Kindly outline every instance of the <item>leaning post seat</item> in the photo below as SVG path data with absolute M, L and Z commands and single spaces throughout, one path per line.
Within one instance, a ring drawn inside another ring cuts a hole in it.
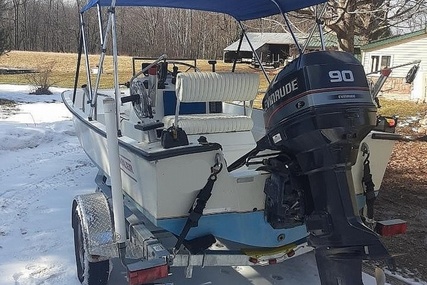
M 259 80 L 259 76 L 254 73 L 226 73 L 204 72 L 195 72 L 193 73 L 182 73 L 178 74 L 176 84 L 176 94 L 177 100 L 175 116 L 165 116 L 163 122 L 166 128 L 173 125 L 181 127 L 188 135 L 197 134 L 250 131 L 253 126 L 253 122 L 250 116 L 233 114 L 215 113 L 179 115 L 180 102 L 200 102 L 249 101 L 254 100 L 258 92 Z

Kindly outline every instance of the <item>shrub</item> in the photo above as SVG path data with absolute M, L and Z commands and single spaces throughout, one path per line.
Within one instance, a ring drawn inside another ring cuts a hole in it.
M 41 65 L 37 68 L 37 72 L 27 74 L 26 79 L 30 85 L 34 86 L 34 91 L 29 94 L 42 95 L 50 95 L 53 93 L 48 89 L 56 83 L 52 81 L 52 75 L 53 69 L 56 63 L 55 61 L 50 61 L 52 62 L 48 62 Z

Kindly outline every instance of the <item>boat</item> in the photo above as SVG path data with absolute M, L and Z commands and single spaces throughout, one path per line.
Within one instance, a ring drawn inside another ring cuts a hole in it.
M 190 278 L 193 266 L 267 265 L 277 263 L 314 249 L 322 284 L 362 284 L 362 259 L 392 259 L 374 231 L 373 202 L 378 193 L 394 142 L 400 135 L 394 134 L 394 118 L 377 118 L 376 107 L 362 66 L 352 55 L 344 52 L 323 50 L 307 53 L 300 47 L 300 55 L 283 68 L 271 82 L 262 102 L 263 109 L 253 109 L 253 101 L 259 93 L 259 74 L 235 72 L 236 63 L 229 72 L 200 71 L 195 65 L 162 55 L 137 70 L 125 87 L 118 82 L 118 64 L 117 35 L 115 30 L 116 6 L 138 6 L 191 9 L 223 13 L 233 16 L 242 28 L 241 42 L 245 35 L 242 21 L 279 14 L 287 21 L 286 12 L 326 2 L 322 0 L 235 0 L 231 1 L 147 0 L 90 0 L 80 13 L 81 41 L 74 90 L 63 92 L 63 101 L 72 114 L 76 133 L 84 150 L 99 170 L 96 180 L 97 192 L 78 196 L 73 200 L 72 221 L 78 278 L 84 285 L 107 284 L 111 258 L 119 257 L 128 272 L 129 285 L 141 284 L 167 277 L 170 266 L 183 266 Z M 84 17 L 88 10 L 97 9 L 99 16 L 106 5 L 109 14 L 106 27 L 101 41 L 102 51 L 93 84 L 86 43 Z M 99 85 L 110 36 L 113 43 L 114 89 L 101 91 Z M 77 86 L 82 56 L 85 56 L 86 82 L 81 88 Z M 400 230 L 404 227 L 399 223 L 390 227 Z

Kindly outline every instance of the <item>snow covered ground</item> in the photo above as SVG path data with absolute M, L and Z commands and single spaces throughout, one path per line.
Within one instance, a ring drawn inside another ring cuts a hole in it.
M 61 89 L 52 89 L 55 95 L 43 96 L 28 95 L 30 88 L 26 86 L 0 85 L 0 99 L 10 99 L 19 103 L 16 112 L 0 107 L 0 285 L 79 285 L 75 270 L 72 230 L 70 223 L 71 203 L 74 196 L 95 191 L 94 179 L 97 171 L 80 147 L 71 120 L 71 116 L 61 102 L 60 95 Z M 266 267 L 228 267 L 195 269 L 192 280 L 184 279 L 184 271 L 181 267 L 173 269 L 173 275 L 165 281 L 175 284 L 257 284 L 261 285 L 278 284 L 320 284 L 314 259 L 312 254 L 307 254 L 277 265 Z M 126 284 L 123 271 L 119 266 L 115 266 L 109 284 Z M 371 276 L 364 274 L 363 278 L 366 285 L 376 283 Z

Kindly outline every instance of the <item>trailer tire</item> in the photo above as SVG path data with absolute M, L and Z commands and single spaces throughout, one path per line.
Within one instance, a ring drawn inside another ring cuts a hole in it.
M 90 262 L 88 256 L 84 239 L 82 223 L 77 210 L 74 210 L 73 215 L 74 241 L 76 263 L 77 271 L 77 275 L 79 280 L 82 284 L 89 285 L 107 285 L 109 277 L 110 269 L 110 264 L 109 260 L 105 260 L 97 262 Z

